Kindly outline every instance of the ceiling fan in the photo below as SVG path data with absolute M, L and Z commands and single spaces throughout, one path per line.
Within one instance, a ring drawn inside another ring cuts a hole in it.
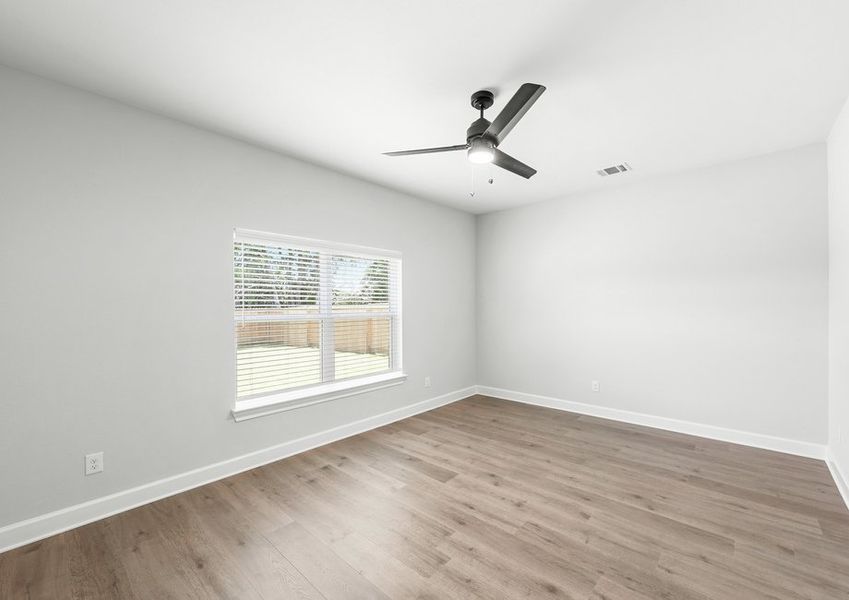
M 545 86 L 529 83 L 524 83 L 492 122 L 484 118 L 484 111 L 493 105 L 494 99 L 493 93 L 486 90 L 476 91 L 471 97 L 471 105 L 480 112 L 480 117 L 471 124 L 466 133 L 467 139 L 465 144 L 450 146 L 390 152 L 383 153 L 388 156 L 399 156 L 467 150 L 469 162 L 480 164 L 491 163 L 528 179 L 535 174 L 536 170 L 498 149 L 498 146 L 545 90 Z

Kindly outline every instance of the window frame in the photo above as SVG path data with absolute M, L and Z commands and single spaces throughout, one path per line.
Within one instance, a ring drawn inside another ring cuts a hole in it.
M 403 384 L 408 376 L 403 372 L 402 347 L 402 253 L 392 250 L 292 236 L 234 227 L 232 243 L 238 242 L 281 246 L 317 252 L 321 255 L 332 254 L 373 259 L 378 258 L 392 261 L 389 286 L 389 311 L 373 313 L 333 313 L 330 261 L 322 257 L 320 261 L 318 314 L 312 316 L 320 323 L 321 382 L 269 393 L 262 393 L 239 398 L 234 384 L 233 396 L 235 403 L 231 411 L 234 421 L 240 421 Z M 390 338 L 389 369 L 373 374 L 335 379 L 335 366 L 334 323 L 339 320 L 362 318 L 365 314 L 370 318 L 388 318 L 390 322 Z M 234 374 L 238 368 L 237 342 L 234 335 Z M 239 317 L 234 302 L 233 331 L 237 326 Z M 232 278 L 234 289 L 236 285 L 236 271 L 234 262 Z M 280 320 L 270 315 L 266 320 Z

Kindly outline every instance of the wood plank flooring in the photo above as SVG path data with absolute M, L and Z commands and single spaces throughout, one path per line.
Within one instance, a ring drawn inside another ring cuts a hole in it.
M 719 599 L 757 600 L 849 598 L 849 515 L 823 462 L 568 413 L 477 396 L 43 540 L 0 556 L 0 598 L 99 599 L 372 599 L 567 598 L 579 600 Z

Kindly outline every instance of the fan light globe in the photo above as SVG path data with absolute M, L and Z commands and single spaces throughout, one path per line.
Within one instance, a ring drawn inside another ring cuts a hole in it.
M 482 138 L 473 139 L 472 141 L 467 155 L 470 162 L 477 164 L 484 164 L 491 163 L 494 158 L 494 148 L 492 143 Z

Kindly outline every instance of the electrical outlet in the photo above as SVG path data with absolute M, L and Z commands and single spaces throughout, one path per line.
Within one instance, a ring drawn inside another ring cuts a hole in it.
M 103 452 L 97 452 L 99 453 L 87 454 L 85 457 L 85 475 L 90 475 L 102 472 L 104 468 L 104 461 Z
M 597 380 L 592 380 L 591 385 L 592 392 L 600 392 L 600 382 Z
M 426 376 L 424 379 L 424 387 L 426 388 L 430 388 L 432 384 L 430 376 Z

